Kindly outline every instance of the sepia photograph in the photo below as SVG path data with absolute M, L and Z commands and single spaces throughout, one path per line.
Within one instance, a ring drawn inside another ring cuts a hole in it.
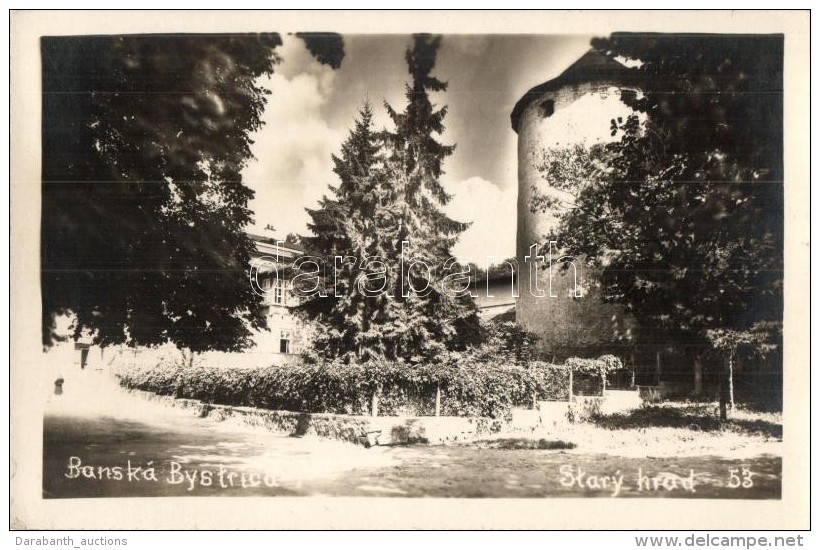
M 24 39 L 12 37 L 11 374 L 12 528 L 544 528 L 807 527 L 808 470 L 808 260 L 808 221 L 808 125 L 794 120 L 795 106 L 808 107 L 808 69 L 808 13 L 719 12 L 705 25 L 697 13 L 501 12 L 495 27 L 486 13 L 454 12 L 446 25 L 428 11 L 397 26 L 389 13 L 338 14 L 195 12 L 141 12 L 111 14 L 88 12 L 13 12 Z M 550 519 L 535 510 L 593 509 L 596 502 L 628 517 Z M 175 513 L 105 517 L 105 511 L 155 506 Z M 253 502 L 255 519 L 233 520 L 219 509 Z M 382 523 L 352 511 L 360 506 L 392 515 Z M 767 515 L 759 520 L 737 513 L 739 501 Z M 263 522 L 264 510 L 290 509 L 300 512 Z M 471 520 L 454 516 L 471 505 L 485 511 Z M 721 522 L 708 519 L 709 510 L 736 510 Z M 213 524 L 187 513 L 209 509 Z M 352 510 L 328 521 L 328 510 Z

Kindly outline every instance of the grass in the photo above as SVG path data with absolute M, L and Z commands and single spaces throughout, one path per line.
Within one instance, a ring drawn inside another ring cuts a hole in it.
M 647 405 L 629 412 L 606 415 L 593 419 L 593 423 L 602 428 L 612 430 L 621 430 L 654 428 L 677 428 L 699 432 L 724 432 L 755 437 L 772 438 L 781 439 L 783 434 L 782 421 L 779 414 L 760 412 L 744 409 L 737 409 L 731 412 L 727 421 L 722 422 L 717 413 L 717 406 L 713 403 L 668 402 L 658 405 Z
M 659 404 L 645 405 L 632 411 L 602 415 L 587 422 L 562 424 L 514 437 L 506 435 L 474 442 L 468 445 L 489 449 L 530 450 L 546 450 L 555 449 L 570 453 L 598 453 L 627 457 L 717 456 L 730 458 L 749 457 L 766 454 L 779 455 L 783 432 L 781 415 L 739 408 L 732 412 L 728 421 L 720 422 L 716 403 L 678 402 L 665 402 Z

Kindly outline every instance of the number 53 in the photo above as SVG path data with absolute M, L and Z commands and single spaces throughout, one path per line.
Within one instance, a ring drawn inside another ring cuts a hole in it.
M 753 483 L 752 478 L 754 474 L 748 467 L 744 467 L 742 468 L 729 468 L 729 474 L 728 487 L 733 489 L 735 488 L 742 487 L 747 489 L 753 487 Z

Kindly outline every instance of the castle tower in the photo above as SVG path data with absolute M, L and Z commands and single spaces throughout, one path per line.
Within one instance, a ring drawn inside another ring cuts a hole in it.
M 545 151 L 581 144 L 587 146 L 612 140 L 610 120 L 620 117 L 625 118 L 633 112 L 621 101 L 622 90 L 636 90 L 631 72 L 627 67 L 597 52 L 589 51 L 558 77 L 530 90 L 518 101 L 511 115 L 512 127 L 518 134 L 518 187 L 517 258 L 519 266 L 519 295 L 516 301 L 516 320 L 522 327 L 539 335 L 541 349 L 547 358 L 578 354 L 588 355 L 603 351 L 612 352 L 612 347 L 629 339 L 628 322 L 617 308 L 601 303 L 589 283 L 594 276 L 577 261 L 577 288 L 572 268 L 565 272 L 552 268 L 552 292 L 550 292 L 550 270 L 544 269 L 547 259 L 537 264 L 538 270 L 532 271 L 534 244 L 540 251 L 546 244 L 544 236 L 555 223 L 552 214 L 530 211 L 535 188 L 546 196 L 558 192 L 549 186 L 538 169 Z M 535 281 L 531 281 L 533 272 L 537 278 L 537 287 L 546 294 L 542 297 L 534 295 Z

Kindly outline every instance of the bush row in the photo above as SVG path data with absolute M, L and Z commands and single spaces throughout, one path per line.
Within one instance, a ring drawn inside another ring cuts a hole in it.
M 532 403 L 534 398 L 541 400 L 565 400 L 568 392 L 568 367 L 535 362 L 526 365 L 495 365 L 469 359 L 463 359 L 431 365 L 410 365 L 398 362 L 372 361 L 361 364 L 348 364 L 337 362 L 266 367 L 261 369 L 228 368 L 200 365 L 188 366 L 181 363 L 163 362 L 154 366 L 133 368 L 120 375 L 122 385 L 130 389 L 144 390 L 160 394 L 201 400 L 210 403 L 302 412 L 324 412 L 342 414 L 369 414 L 373 392 L 378 393 L 379 415 L 433 415 L 435 409 L 436 389 L 440 389 L 441 414 L 449 416 L 482 416 L 501 419 L 511 414 L 512 407 Z

